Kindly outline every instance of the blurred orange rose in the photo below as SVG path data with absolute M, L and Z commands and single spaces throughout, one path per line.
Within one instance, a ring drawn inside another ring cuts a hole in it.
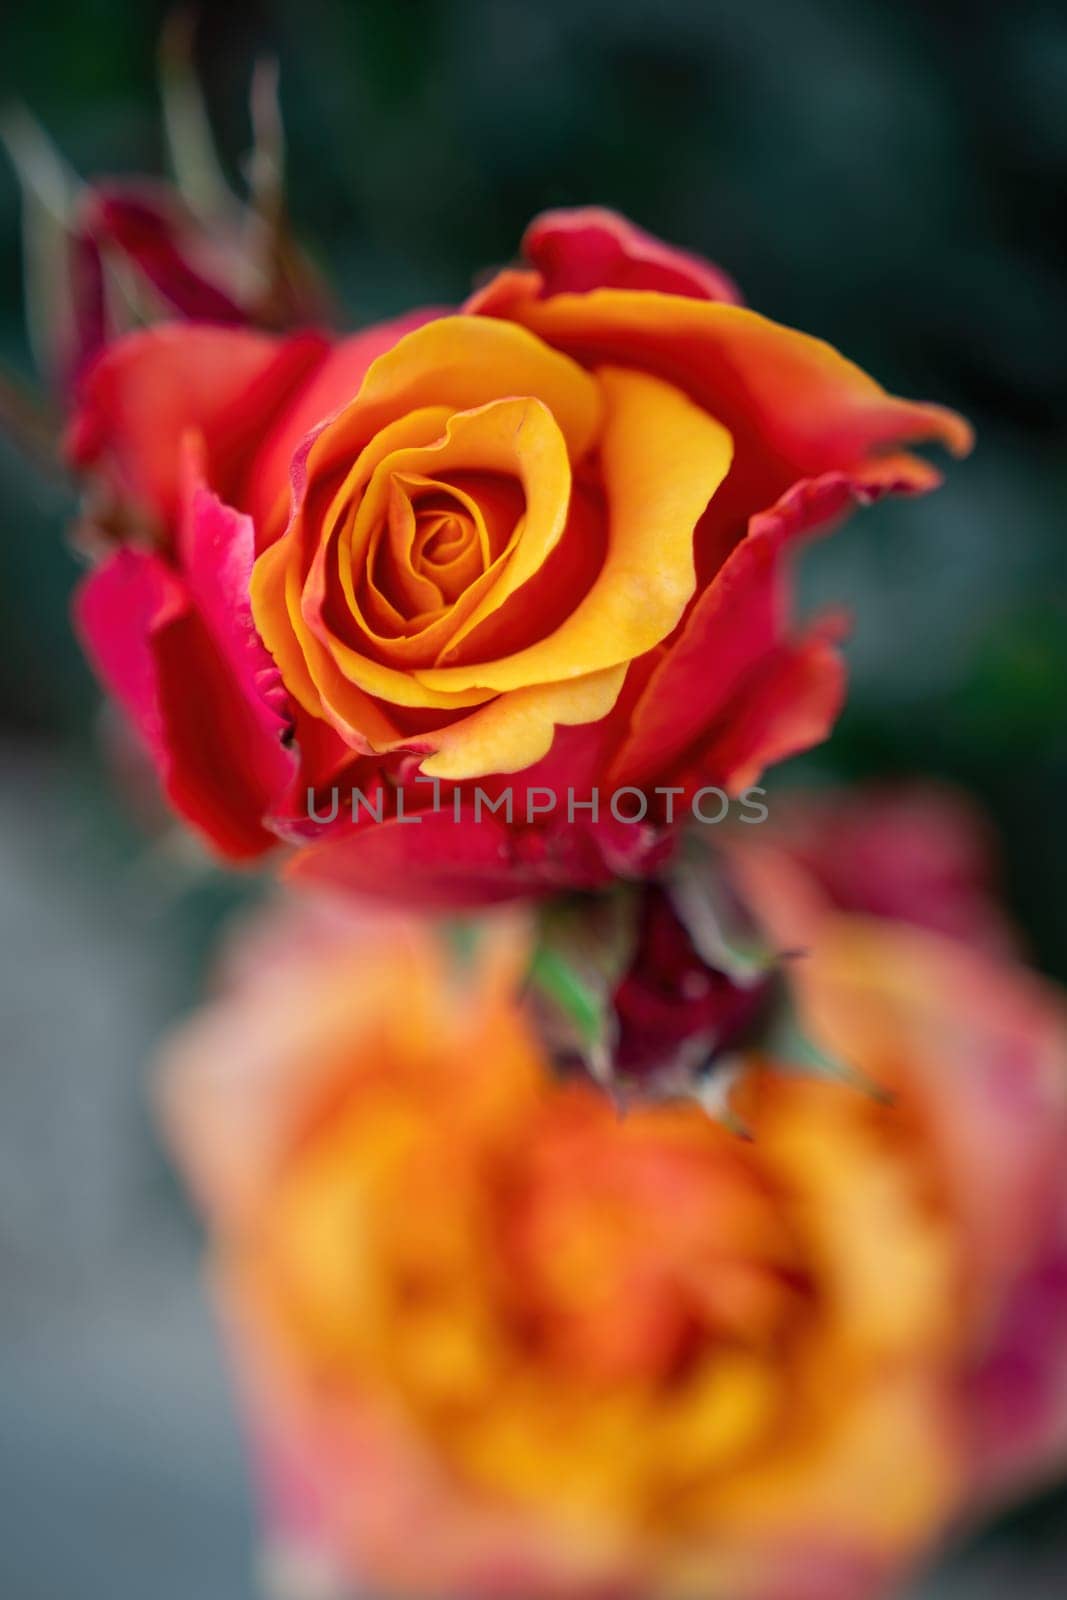
M 523 944 L 510 925 L 498 926 L 488 954 L 454 971 L 427 933 L 396 924 L 332 925 L 308 907 L 259 932 L 224 995 L 175 1038 L 163 1079 L 168 1127 L 212 1232 L 215 1279 L 230 1330 L 279 1574 L 333 1592 L 611 1600 L 648 1595 L 695 1600 L 854 1600 L 897 1577 L 961 1517 L 1047 1467 L 1067 1445 L 1067 1036 L 1058 998 L 1029 975 L 922 929 L 844 916 L 824 906 L 810 920 L 805 999 L 825 1038 L 897 1097 L 889 1106 L 842 1085 L 797 1080 L 752 1057 L 735 1104 L 753 1137 L 741 1140 L 691 1106 L 650 1106 L 621 1118 L 593 1087 L 555 1079 L 512 996 Z

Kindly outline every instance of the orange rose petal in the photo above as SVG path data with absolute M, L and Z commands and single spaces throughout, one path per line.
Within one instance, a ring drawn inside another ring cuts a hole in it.
M 450 638 L 457 622 L 475 606 L 496 580 L 497 572 L 493 569 L 476 577 L 457 602 L 451 605 L 442 602 L 435 613 L 423 613 L 414 619 L 405 619 L 380 591 L 372 577 L 366 577 L 363 601 L 354 619 L 361 630 L 388 652 L 395 665 L 423 665 L 434 660 L 443 643 Z
M 454 602 L 491 563 L 488 530 L 476 497 L 458 487 L 413 475 L 396 479 L 390 507 L 389 530 L 389 552 L 399 573 L 428 583 Z M 440 502 L 428 509 L 428 501 Z
M 408 617 L 401 613 L 379 586 L 375 573 L 385 530 L 381 524 L 372 536 L 360 584 L 352 580 L 348 589 L 359 597 L 353 608 L 353 623 L 374 638 L 388 643 L 394 664 L 402 658 L 408 664 L 430 665 L 456 628 L 473 609 L 497 579 L 500 558 L 509 551 L 518 536 L 523 493 L 518 483 L 483 475 L 477 485 L 477 498 L 450 482 L 446 493 L 465 508 L 472 522 L 476 549 L 460 557 L 469 569 L 463 582 L 453 563 L 441 564 L 428 559 L 425 566 L 436 575 L 433 588 L 438 592 L 436 611 Z M 437 580 L 461 592 L 450 605 L 439 592 Z M 426 524 L 414 533 L 413 550 L 420 551 L 427 538 Z M 471 480 L 478 475 L 462 474 Z M 481 563 L 475 560 L 480 549 Z M 484 561 L 485 571 L 477 570 Z
M 946 1400 L 935 1374 L 901 1364 L 898 1371 L 889 1365 L 881 1381 L 847 1385 L 840 1373 L 834 1374 L 839 1398 L 837 1410 L 825 1418 L 820 1432 L 812 1427 L 769 1457 L 756 1457 L 749 1472 L 739 1471 L 718 1485 L 714 1503 L 717 1532 L 728 1548 L 731 1533 L 744 1542 L 758 1526 L 760 1542 L 772 1550 L 779 1539 L 833 1541 L 845 1527 L 849 1542 L 867 1542 L 885 1560 L 900 1563 L 902 1551 L 923 1546 L 950 1512 L 959 1494 L 960 1472 Z M 800 1591 L 806 1595 L 835 1593 L 820 1586 Z
M 414 561 L 417 530 L 415 509 L 411 491 L 422 485 L 410 478 L 405 480 L 396 476 L 390 489 L 387 517 L 374 532 L 368 551 L 367 572 L 371 572 L 380 552 L 388 552 L 388 565 L 396 580 L 399 599 L 404 603 L 403 615 L 417 615 L 420 611 L 437 610 L 443 605 L 443 595 L 439 585 L 416 569 Z M 343 575 L 350 578 L 350 571 Z
M 617 700 L 626 672 L 625 663 L 600 672 L 552 684 L 535 686 L 502 695 L 483 708 L 433 734 L 425 742 L 433 745 L 435 753 L 422 762 L 421 771 L 429 776 L 458 782 L 492 773 L 512 773 L 529 767 L 549 752 L 557 725 L 594 723 L 607 715 Z
M 917 1104 L 942 1145 L 953 1202 L 969 1248 L 972 1292 L 996 1296 L 1004 1279 L 1033 1243 L 1033 1223 L 1058 1197 L 1067 1096 L 1066 1014 L 1061 996 L 1033 975 L 923 929 L 832 913 L 805 934 L 817 956 L 804 986 L 813 1026 L 843 1058 L 871 1064 L 881 1080 Z M 951 1015 L 946 1015 L 946 995 L 955 997 Z
M 390 705 L 401 707 L 411 703 L 419 710 L 430 710 L 436 713 L 455 711 L 459 712 L 483 705 L 492 698 L 492 690 L 473 690 L 449 696 L 439 695 L 431 702 L 427 699 L 405 701 L 398 695 L 384 696 L 384 701 L 354 682 L 338 665 L 331 651 L 314 638 L 309 645 L 308 655 L 309 667 L 320 694 L 325 715 L 341 730 L 352 718 L 362 716 L 368 703 L 377 704 L 383 711 Z M 395 747 L 400 731 L 378 717 L 379 732 L 369 735 L 372 750 L 382 750 Z
M 526 504 L 525 513 L 498 561 L 499 579 L 477 605 L 460 618 L 441 650 L 454 650 L 471 632 L 496 612 L 542 569 L 565 531 L 570 504 L 571 474 L 568 460 L 559 447 L 563 440 L 553 421 L 540 406 L 527 407 L 523 401 L 508 401 L 493 409 L 501 434 L 498 443 L 516 451 L 510 470 L 522 481 Z M 482 470 L 507 471 L 503 454 L 497 466 L 488 455 L 483 458 Z
M 601 454 L 611 528 L 605 562 L 596 582 L 568 618 L 547 638 L 500 661 L 417 672 L 419 683 L 437 691 L 479 685 L 506 692 L 537 683 L 577 677 L 634 659 L 663 639 L 677 624 L 695 588 L 693 537 L 696 524 L 729 469 L 733 446 L 726 430 L 675 388 L 647 375 L 605 368 L 598 373 L 606 404 Z
M 278 666 L 287 690 L 307 712 L 315 716 L 320 715 L 318 695 L 306 665 L 304 654 L 290 620 L 289 589 L 294 580 L 290 550 L 283 543 L 277 543 L 264 551 L 256 560 L 250 579 L 250 596 L 256 628 Z
M 609 289 L 539 299 L 517 274 L 492 309 L 515 320 L 582 360 L 632 363 L 668 374 L 738 434 L 744 425 L 800 475 L 849 468 L 896 443 L 936 439 L 958 456 L 968 453 L 974 438 L 967 421 L 944 407 L 896 399 L 829 344 L 740 307 L 663 294 Z
M 253 570 L 251 585 L 253 611 L 258 631 L 276 660 L 290 694 L 311 716 L 329 722 L 350 747 L 365 753 L 396 738 L 397 731 L 381 707 L 351 685 L 341 684 L 345 710 L 337 712 L 321 688 L 323 679 L 331 683 L 329 658 L 325 649 L 306 628 L 300 616 L 300 576 L 282 544 L 271 547 L 260 556 Z
M 284 531 L 290 510 L 290 465 L 304 438 L 356 396 L 372 362 L 406 333 L 439 315 L 436 310 L 427 309 L 408 313 L 392 320 L 367 327 L 327 349 L 320 364 L 270 430 L 257 455 L 255 470 L 247 487 L 248 508 L 260 532 L 260 550 L 270 544 Z
M 331 500 L 320 530 L 308 526 L 307 504 L 302 502 L 286 540 L 295 538 L 313 548 L 308 573 L 324 573 L 330 550 L 335 547 L 339 582 L 350 608 L 357 607 L 353 569 L 362 570 L 367 558 L 372 529 L 368 524 L 356 525 L 361 502 L 377 470 L 396 453 L 410 447 L 427 446 L 443 440 L 451 413 L 444 406 L 421 407 L 386 426 L 362 449 Z M 320 435 L 308 453 L 308 473 L 319 469 L 319 455 L 329 449 L 328 440 Z M 388 476 L 385 502 L 379 509 L 384 522 L 388 509 Z
M 307 489 L 303 488 L 289 529 L 275 548 L 284 549 L 288 571 L 285 616 L 279 610 L 276 591 L 269 588 L 266 569 L 259 585 L 253 577 L 253 606 L 262 635 L 279 660 L 284 650 L 287 660 L 295 660 L 290 641 L 283 642 L 281 634 L 292 634 L 297 643 L 303 670 L 298 669 L 297 696 L 314 714 L 322 692 L 317 686 L 321 678 L 338 685 L 342 676 L 330 669 L 323 645 L 332 636 L 314 643 L 314 632 L 326 594 L 327 562 L 331 546 L 336 547 L 339 577 L 350 607 L 356 609 L 355 591 L 349 574 L 356 557 L 352 547 L 352 530 L 359 499 L 381 461 L 394 451 L 443 439 L 450 413 L 444 405 L 420 407 L 381 428 L 355 459 L 325 514 L 323 534 L 311 556 L 306 588 L 302 579 L 304 547 L 313 534 L 308 527 Z M 325 457 L 331 453 L 331 430 L 329 424 L 310 440 L 299 469 L 304 485 L 326 472 Z M 360 699 L 342 689 L 339 693 L 347 706 Z M 390 737 L 379 716 L 377 724 L 381 737 Z M 469 696 L 459 704 L 478 703 Z M 317 668 L 312 669 L 307 658 L 313 658 Z
M 393 478 L 421 474 L 437 479 L 454 472 L 482 472 L 513 476 L 522 483 L 526 504 L 521 540 L 513 541 L 513 558 L 508 564 L 500 596 L 492 597 L 499 604 L 541 566 L 561 536 L 566 523 L 571 477 L 565 439 L 550 412 L 539 401 L 517 398 L 498 401 L 475 410 L 454 414 L 446 424 L 444 437 L 423 448 L 397 450 L 381 461 L 371 478 L 355 519 L 362 529 L 378 524 L 386 510 Z M 358 543 L 354 528 L 352 542 L 354 551 Z
M 458 642 L 454 639 L 435 661 L 438 667 L 457 663 L 496 660 L 514 653 L 530 641 L 530 617 L 536 617 L 539 636 L 547 637 L 571 614 L 595 581 L 603 564 L 609 534 L 605 500 L 598 485 L 584 476 L 572 483 L 566 531 L 550 556 L 533 577 Z
M 520 267 L 505 267 L 475 290 L 463 304 L 464 313 L 496 317 L 510 317 L 514 305 L 541 295 L 544 285 L 542 274 L 535 269 Z
M 372 364 L 356 398 L 335 417 L 320 438 L 330 464 L 344 464 L 387 424 L 418 408 L 442 405 L 455 412 L 472 410 L 503 398 L 519 396 L 539 400 L 552 414 L 565 439 L 572 463 L 581 460 L 595 443 L 600 427 L 601 399 L 596 381 L 574 361 L 515 324 L 474 316 L 456 316 L 437 319 L 407 335 Z
M 411 445 L 427 445 L 443 439 L 450 414 L 446 407 L 429 407 L 416 411 L 383 429 L 362 452 L 332 500 L 309 570 L 300 614 L 328 648 L 333 633 L 321 620 L 330 582 L 331 556 L 341 594 L 339 600 L 351 615 L 356 628 L 384 641 L 392 641 L 407 630 L 405 616 L 375 584 L 372 573 L 377 548 L 394 510 L 391 491 L 381 520 L 375 529 L 360 528 L 358 540 L 355 527 L 362 496 L 375 471 L 392 452 Z M 410 571 L 409 598 L 421 592 L 426 613 L 443 607 L 441 592 Z M 364 623 L 359 600 L 357 572 L 363 579 L 380 627 Z M 313 539 L 306 514 L 302 517 L 304 539 Z M 427 656 L 433 655 L 433 645 L 424 642 L 417 648 Z
M 364 751 L 370 748 L 364 737 L 387 745 L 399 732 L 366 694 L 344 681 L 304 618 L 302 606 L 305 587 L 301 549 L 305 535 L 305 503 L 301 499 L 287 533 L 259 556 L 251 577 L 251 602 L 257 629 L 274 658 L 292 695 L 310 715 L 328 720 L 349 744 Z M 369 478 L 380 458 L 398 445 L 438 438 L 448 415 L 444 407 L 422 407 L 382 429 L 352 467 L 347 482 L 353 490 Z M 324 430 L 308 444 L 300 470 L 308 481 L 320 465 L 318 457 Z M 320 567 L 325 560 L 324 549 L 318 552 Z
M 373 523 L 386 513 L 391 482 L 396 474 L 429 471 L 436 477 L 450 470 L 481 470 L 516 475 L 522 481 L 526 497 L 526 514 L 509 553 L 501 557 L 497 580 L 471 616 L 477 619 L 485 607 L 499 605 L 542 566 L 564 531 L 568 512 L 571 476 L 564 438 L 547 408 L 536 400 L 523 398 L 500 401 L 450 418 L 444 439 L 426 447 L 394 451 L 383 459 L 373 473 L 354 520 L 351 541 L 354 560 L 369 544 Z M 462 682 L 433 686 L 424 681 L 424 675 L 388 665 L 330 635 L 328 648 L 341 674 L 367 692 L 399 705 L 451 709 L 482 702 L 494 688 L 478 682 L 476 669 Z M 305 622 L 325 641 L 321 583 L 310 584 L 302 611 Z M 350 606 L 357 608 L 351 572 L 341 578 Z M 392 641 L 377 640 L 381 654 L 404 654 Z

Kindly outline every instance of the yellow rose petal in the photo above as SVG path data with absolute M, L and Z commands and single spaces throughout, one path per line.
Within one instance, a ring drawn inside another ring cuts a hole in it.
M 613 708 L 625 677 L 625 664 L 594 674 L 553 684 L 535 686 L 499 697 L 471 715 L 428 737 L 437 747 L 434 754 L 422 762 L 421 771 L 429 776 L 457 782 L 493 773 L 509 773 L 526 769 L 549 752 L 557 725 L 575 725 L 598 721 Z
M 731 466 L 732 441 L 725 428 L 671 385 L 645 374 L 604 368 L 597 374 L 607 401 L 600 455 L 610 515 L 608 551 L 599 577 L 563 624 L 546 638 L 496 662 L 417 671 L 422 686 L 441 692 L 478 687 L 503 691 L 579 676 L 632 660 L 662 640 L 676 626 L 695 587 L 693 540 L 696 524 Z

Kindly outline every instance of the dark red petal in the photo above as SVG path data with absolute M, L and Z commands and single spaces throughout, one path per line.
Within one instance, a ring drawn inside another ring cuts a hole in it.
M 966 1411 L 972 1430 L 979 1497 L 984 1501 L 1020 1496 L 1060 1470 L 1067 1445 L 1067 1227 L 1060 1218 L 1057 1229 L 1035 1249 L 1035 1260 L 1024 1270 L 1007 1298 L 982 1359 L 966 1388 Z
M 220 284 L 221 270 L 214 281 L 200 257 L 213 242 L 205 230 L 166 187 L 143 182 L 133 185 L 107 184 L 89 191 L 81 219 L 82 229 L 100 245 L 118 250 L 141 272 L 170 309 L 189 320 L 239 325 L 248 321 L 245 309 Z
M 417 821 L 367 821 L 343 835 L 328 838 L 297 853 L 285 874 L 294 881 L 324 884 L 393 900 L 401 895 L 409 906 L 461 907 L 507 900 L 535 887 L 536 874 L 524 874 L 512 851 L 509 831 L 503 820 L 487 813 L 476 820 L 469 814 L 457 825 L 449 807 L 436 813 L 427 810 Z M 352 804 L 347 791 L 341 791 L 341 813 Z
M 604 287 L 646 290 L 737 304 L 742 300 L 737 287 L 720 268 L 688 252 L 669 246 L 618 214 L 604 208 L 588 207 L 544 212 L 531 223 L 523 238 L 523 254 L 542 275 L 544 295 L 581 292 Z
M 75 620 L 85 648 L 106 687 L 124 707 L 148 747 L 170 801 L 223 855 L 236 859 L 255 857 L 278 842 L 262 825 L 283 768 L 291 769 L 294 760 L 277 740 L 265 741 L 257 709 L 243 696 L 182 581 L 154 554 L 122 548 L 84 580 L 75 598 Z
M 847 911 L 913 923 L 1000 956 L 1018 953 L 1018 944 L 997 901 L 995 850 L 988 826 L 966 795 L 929 782 L 868 786 L 856 790 L 812 792 L 775 799 L 774 846 L 785 849 L 818 884 L 835 906 Z
M 740 689 L 720 730 L 714 731 L 700 750 L 694 781 L 705 781 L 736 795 L 755 783 L 767 768 L 820 743 L 829 735 L 843 706 L 846 690 L 845 666 L 835 644 L 842 631 L 839 621 L 831 620 L 816 626 L 805 638 L 781 645 Z
M 760 750 L 797 750 L 823 737 L 839 705 L 843 675 L 825 628 L 798 644 L 789 643 L 786 556 L 795 540 L 825 526 L 857 502 L 867 502 L 894 488 L 912 489 L 910 479 L 892 480 L 879 464 L 866 476 L 831 473 L 795 484 L 774 506 L 750 519 L 747 533 L 694 604 L 674 641 L 663 653 L 634 709 L 629 734 L 616 761 L 614 776 L 619 783 L 649 784 L 687 762 L 705 772 L 715 750 L 714 769 L 721 779 L 756 769 Z M 796 695 L 795 712 L 790 709 L 790 694 Z
M 272 747 L 291 727 L 288 696 L 275 663 L 255 628 L 250 601 L 250 580 L 255 557 L 255 534 L 251 518 L 226 505 L 197 476 L 196 466 L 190 461 L 179 540 L 179 563 L 191 597 L 243 697 L 247 700 Z
M 125 710 L 161 771 L 169 760 L 159 700 L 156 666 L 152 646 L 154 633 L 184 619 L 191 609 L 186 588 L 157 555 L 123 547 L 83 579 L 74 595 L 74 622 L 83 646 L 104 686 Z

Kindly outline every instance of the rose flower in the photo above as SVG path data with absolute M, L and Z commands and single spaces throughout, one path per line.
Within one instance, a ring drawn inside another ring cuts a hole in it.
M 840 704 L 843 674 L 828 621 L 797 638 L 787 630 L 785 559 L 800 535 L 885 492 L 930 489 L 938 474 L 905 447 L 930 438 L 965 452 L 970 431 L 949 411 L 895 399 L 824 343 L 742 309 L 722 274 L 601 210 L 543 215 L 526 234 L 527 269 L 502 271 L 455 316 L 423 311 L 333 342 L 314 333 L 283 338 L 197 323 L 159 327 L 115 341 L 84 376 L 68 449 L 92 487 L 87 518 L 100 558 L 76 599 L 77 624 L 96 670 L 139 727 L 173 805 L 225 856 L 249 859 L 285 840 L 305 845 L 299 869 L 371 890 L 475 901 L 544 888 L 594 886 L 620 871 L 639 872 L 669 845 L 678 799 L 706 782 L 739 793 L 770 763 L 825 736 Z M 625 821 L 608 808 L 617 790 L 630 790 Z
M 515 1001 L 506 933 L 461 972 L 451 971 L 425 931 L 323 928 L 304 910 L 259 933 L 227 992 L 174 1039 L 162 1083 L 168 1127 L 210 1230 L 214 1276 L 240 1383 L 279 1595 L 463 1595 L 496 1600 L 865 1600 L 901 1578 L 962 1520 L 1052 1468 L 1067 1450 L 1067 1038 L 1059 998 L 1024 972 L 924 930 L 824 911 L 808 926 L 807 1001 L 827 1042 L 894 1095 L 890 1104 L 838 1083 L 802 1079 L 753 1054 L 733 1101 L 750 1134 L 741 1139 L 691 1104 L 647 1106 L 622 1115 L 590 1084 L 555 1078 Z

